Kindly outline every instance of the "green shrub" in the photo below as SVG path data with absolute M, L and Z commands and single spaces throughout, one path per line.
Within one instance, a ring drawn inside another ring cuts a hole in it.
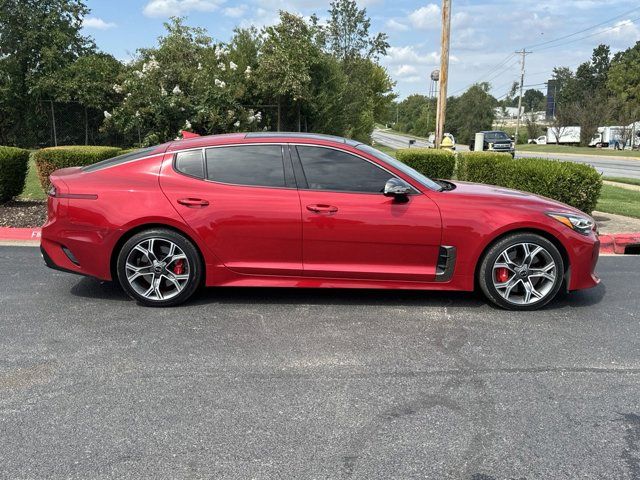
M 560 201 L 590 214 L 595 207 L 602 187 L 602 177 L 593 167 L 582 164 L 535 158 L 519 159 L 513 159 L 507 154 L 499 154 L 488 152 L 470 152 L 459 154 L 457 174 L 458 179 L 467 181 L 497 185 L 533 193 Z
M 510 167 L 510 176 L 501 184 L 507 187 L 530 192 L 560 201 L 587 213 L 591 213 L 595 209 L 602 186 L 602 177 L 592 166 L 570 162 L 565 162 L 536 158 L 512 160 Z
M 406 164 L 428 177 L 436 179 L 448 179 L 452 178 L 455 168 L 455 156 L 452 151 L 423 148 L 409 148 L 396 151 L 396 158 Z
M 5 203 L 21 193 L 24 188 L 28 169 L 29 151 L 17 148 L 0 146 L 0 203 Z
M 486 152 L 459 152 L 456 173 L 457 180 L 497 185 L 501 184 L 500 176 L 504 173 L 503 164 L 512 161 L 511 155 L 506 153 Z
M 94 146 L 62 146 L 41 149 L 34 153 L 34 157 L 38 172 L 40 182 L 44 191 L 49 190 L 49 177 L 55 170 L 68 167 L 89 165 L 105 159 L 111 158 L 120 154 L 122 150 L 116 147 Z

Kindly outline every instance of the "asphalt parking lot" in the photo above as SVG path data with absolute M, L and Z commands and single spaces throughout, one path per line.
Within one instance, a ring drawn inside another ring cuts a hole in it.
M 420 292 L 266 289 L 208 289 L 187 306 L 163 310 L 138 307 L 113 285 L 46 269 L 34 248 L 0 246 L 0 464 L 1 478 L 169 478 L 306 479 L 445 478 L 473 480 L 583 478 L 640 478 L 640 257 L 603 257 L 599 265 L 604 284 L 592 290 L 575 293 L 539 313 L 515 313 L 493 309 L 473 295 Z

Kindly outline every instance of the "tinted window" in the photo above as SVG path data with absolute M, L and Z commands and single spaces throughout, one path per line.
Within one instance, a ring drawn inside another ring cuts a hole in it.
M 285 180 L 282 155 L 282 147 L 278 145 L 247 145 L 243 146 L 219 147 L 206 150 L 207 179 L 215 181 L 243 185 L 282 187 L 286 185 Z
M 194 151 L 179 152 L 176 156 L 175 166 L 177 170 L 187 175 L 194 176 L 200 178 L 204 178 L 204 165 L 202 157 L 202 150 L 192 150 Z
M 152 151 L 156 150 L 158 146 L 151 147 L 135 150 L 115 157 L 98 162 L 88 166 L 83 167 L 83 171 L 91 171 L 100 170 L 100 169 L 117 165 L 142 158 L 148 156 L 150 156 Z
M 298 146 L 297 149 L 304 171 L 309 188 L 317 190 L 349 191 L 354 192 L 382 192 L 386 183 L 393 175 L 369 162 L 347 153 L 332 149 L 315 147 Z
M 376 157 L 378 159 L 408 175 L 423 185 L 433 190 L 439 191 L 442 190 L 441 186 L 437 184 L 432 180 L 407 165 L 388 155 L 370 146 L 362 144 L 355 148 L 357 148 Z

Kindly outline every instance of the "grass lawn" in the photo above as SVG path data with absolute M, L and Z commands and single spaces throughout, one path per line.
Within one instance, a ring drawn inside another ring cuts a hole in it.
M 640 151 L 634 151 L 626 150 L 622 151 L 610 149 L 600 149 L 585 147 L 579 147 L 559 145 L 539 145 L 527 144 L 525 145 L 517 145 L 516 149 L 522 151 L 530 152 L 553 153 L 557 153 L 574 154 L 608 156 L 633 157 L 640 159 Z
M 397 150 L 390 147 L 377 144 L 374 148 L 391 156 L 395 158 L 396 151 Z
M 46 198 L 46 194 L 42 190 L 38 177 L 36 168 L 35 163 L 31 158 L 29 161 L 29 167 L 25 184 L 25 188 L 19 198 L 25 199 L 34 200 L 42 200 Z
M 601 196 L 597 204 L 596 209 L 598 211 L 640 218 L 640 192 L 612 186 L 604 184 L 602 188 Z
M 604 177 L 604 180 L 606 180 L 614 182 L 623 183 L 632 185 L 636 185 L 640 186 L 640 179 L 633 178 L 619 177 Z

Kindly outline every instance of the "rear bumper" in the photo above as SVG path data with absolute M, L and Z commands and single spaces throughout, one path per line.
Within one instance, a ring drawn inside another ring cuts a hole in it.
M 66 272 L 93 277 L 103 280 L 111 280 L 111 252 L 117 237 L 117 231 L 105 232 L 84 226 L 74 225 L 58 219 L 43 226 L 40 246 L 43 258 L 47 267 Z

